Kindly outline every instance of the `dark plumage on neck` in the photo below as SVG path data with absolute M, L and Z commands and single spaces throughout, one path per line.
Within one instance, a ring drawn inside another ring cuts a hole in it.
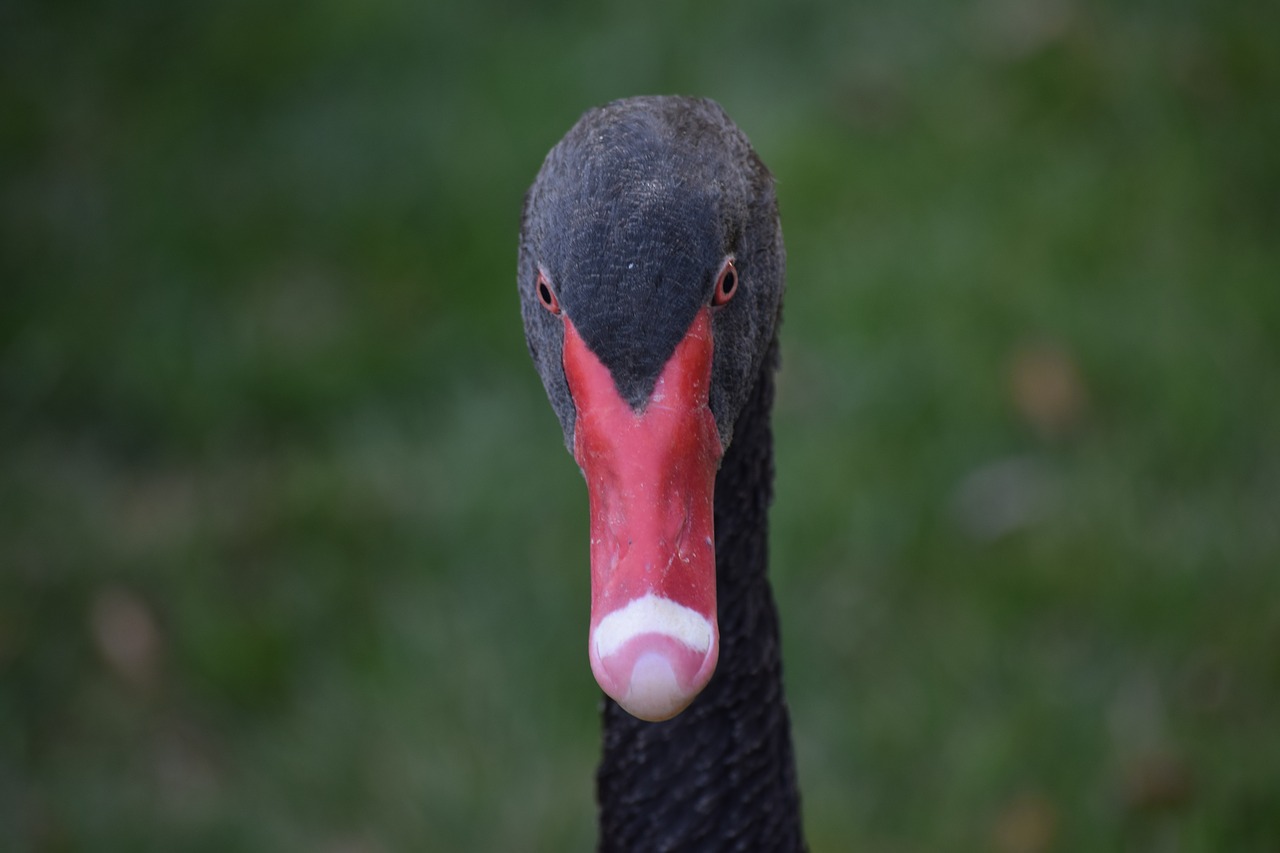
M 720 661 L 713 679 L 688 709 L 671 720 L 655 724 L 637 720 L 605 698 L 603 758 L 597 774 L 601 851 L 662 850 L 804 851 L 789 716 L 783 693 L 777 611 L 767 579 L 767 513 L 772 494 L 773 466 L 770 414 L 777 343 L 773 344 L 738 422 L 734 440 L 718 472 L 715 495 L 716 565 L 721 643 Z

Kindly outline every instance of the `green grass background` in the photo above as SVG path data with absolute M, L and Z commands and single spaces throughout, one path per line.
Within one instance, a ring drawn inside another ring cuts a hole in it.
M 634 93 L 683 92 L 719 99 L 777 175 L 789 256 L 772 551 L 807 828 L 815 851 L 1275 851 L 1280 849 L 1280 138 L 1280 6 L 1248 2 L 1101 3 L 1084 0 L 737 3 L 290 2 L 16 2 L 0 9 L 0 849 L 13 851 L 590 850 L 599 699 L 586 662 L 586 493 L 525 353 L 513 280 L 520 199 L 547 150 L 587 106 Z

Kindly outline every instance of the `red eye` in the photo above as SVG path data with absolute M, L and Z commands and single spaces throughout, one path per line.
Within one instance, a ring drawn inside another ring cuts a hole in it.
M 723 305 L 733 298 L 737 290 L 739 278 L 733 258 L 728 258 L 724 263 L 717 278 L 715 289 L 712 296 L 712 305 L 717 306 Z
M 560 314 L 560 307 L 556 296 L 550 285 L 545 274 L 539 271 L 536 283 L 536 289 L 539 300 L 545 309 L 554 314 Z

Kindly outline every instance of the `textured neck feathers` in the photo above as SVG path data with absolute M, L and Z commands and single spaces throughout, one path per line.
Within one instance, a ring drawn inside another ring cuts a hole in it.
M 717 585 L 721 649 L 716 674 L 694 703 L 676 718 L 660 723 L 639 722 L 606 697 L 604 711 L 604 754 L 597 776 L 602 851 L 673 850 L 795 851 L 804 849 L 789 720 L 782 687 L 778 618 L 767 578 L 767 513 L 772 494 L 773 467 L 770 417 L 776 347 L 775 341 L 735 428 L 734 437 L 717 476 L 715 498 Z

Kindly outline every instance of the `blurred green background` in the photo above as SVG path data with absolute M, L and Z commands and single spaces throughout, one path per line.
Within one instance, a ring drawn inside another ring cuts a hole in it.
M 0 6 L 0 850 L 578 851 L 592 848 L 598 693 L 586 662 L 586 493 L 525 352 L 513 282 L 519 205 L 545 153 L 586 107 L 628 94 L 678 92 L 713 96 L 729 110 L 777 175 L 789 256 L 772 551 L 807 828 L 815 851 L 1275 851 L 1280 849 L 1280 32 L 1280 5 L 1242 2 L 1098 3 L 1076 0 L 868 3 L 472 3 L 25 2 Z

